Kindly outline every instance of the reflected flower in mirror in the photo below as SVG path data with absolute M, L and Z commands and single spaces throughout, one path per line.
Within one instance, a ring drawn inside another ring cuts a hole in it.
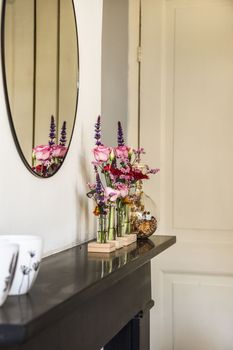
M 61 129 L 60 136 L 59 144 L 56 144 L 56 128 L 55 121 L 53 116 L 51 116 L 49 139 L 48 144 L 44 145 L 39 145 L 33 148 L 32 156 L 34 167 L 33 165 L 32 169 L 35 173 L 43 177 L 48 177 L 54 174 L 60 167 L 64 159 L 67 152 L 66 141 L 67 143 L 66 134 L 66 121 L 64 121 Z

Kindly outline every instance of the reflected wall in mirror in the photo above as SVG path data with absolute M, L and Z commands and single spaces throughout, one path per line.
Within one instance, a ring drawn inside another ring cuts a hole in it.
M 79 71 L 78 58 L 78 44 L 76 20 L 73 1 L 69 0 L 5 0 L 3 7 L 2 37 L 3 61 L 3 67 L 6 97 L 12 130 L 15 141 L 23 161 L 34 174 L 44 177 L 50 177 L 59 169 L 64 160 L 71 140 L 77 108 Z

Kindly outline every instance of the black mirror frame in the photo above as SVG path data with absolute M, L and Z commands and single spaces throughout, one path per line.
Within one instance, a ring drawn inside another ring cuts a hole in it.
M 65 156 L 61 165 L 54 172 L 54 173 L 46 177 L 41 176 L 32 170 L 31 166 L 27 161 L 24 155 L 19 142 L 16 132 L 12 116 L 8 94 L 7 81 L 6 75 L 5 52 L 5 22 L 6 0 L 2 0 L 1 27 L 1 57 L 2 73 L 3 87 L 8 118 L 12 135 L 14 140 L 14 142 L 20 157 L 25 166 L 30 172 L 32 174 L 38 178 L 43 179 L 47 179 L 52 177 L 60 170 L 64 163 L 70 147 L 73 136 L 77 118 L 78 103 L 79 99 L 80 65 L 79 56 L 80 58 L 79 51 L 79 41 L 78 30 L 77 17 L 74 2 L 74 0 L 71 0 L 72 2 L 73 11 L 75 24 L 75 28 L 77 41 L 77 63 L 78 71 L 77 92 L 75 110 L 74 120 L 69 142 Z

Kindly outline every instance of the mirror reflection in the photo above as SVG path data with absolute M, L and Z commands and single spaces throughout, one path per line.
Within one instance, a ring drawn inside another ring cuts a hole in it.
M 9 107 L 11 125 L 15 140 L 21 155 L 26 165 L 37 175 L 44 177 L 48 177 L 54 174 L 62 164 L 67 152 L 71 137 L 75 119 L 78 93 L 78 51 L 76 23 L 74 9 L 72 0 L 6 0 L 4 4 L 4 68 L 6 84 L 6 94 Z

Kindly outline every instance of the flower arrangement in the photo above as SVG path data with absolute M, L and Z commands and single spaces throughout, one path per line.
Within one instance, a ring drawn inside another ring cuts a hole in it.
M 66 134 L 66 121 L 63 122 L 60 134 L 59 144 L 56 144 L 56 128 L 55 121 L 53 116 L 51 116 L 50 128 L 49 139 L 48 144 L 44 145 L 39 145 L 34 148 L 32 154 L 33 164 L 32 170 L 39 175 L 44 177 L 48 177 L 52 175 L 61 165 L 67 152 L 66 141 L 67 143 Z
M 150 175 L 158 173 L 159 169 L 152 169 L 146 165 L 140 168 L 141 156 L 146 153 L 143 148 L 135 149 L 125 145 L 123 130 L 120 122 L 118 122 L 117 143 L 117 147 L 109 147 L 103 144 L 101 140 L 101 118 L 99 116 L 95 125 L 95 137 L 96 143 L 93 149 L 94 161 L 92 162 L 96 176 L 96 182 L 93 184 L 88 184 L 90 190 L 87 194 L 88 197 L 94 199 L 96 206 L 94 212 L 95 215 L 99 216 L 103 215 L 108 216 L 108 240 L 116 239 L 115 234 L 122 236 L 130 232 L 130 219 L 127 211 L 134 198 L 135 192 L 138 182 L 149 179 Z M 114 211 L 117 210 L 117 233 L 114 229 Z

